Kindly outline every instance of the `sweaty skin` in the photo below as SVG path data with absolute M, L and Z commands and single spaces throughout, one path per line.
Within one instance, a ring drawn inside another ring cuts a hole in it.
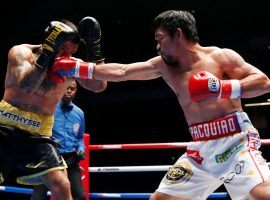
M 37 58 L 40 45 L 35 45 L 23 44 L 12 47 L 8 55 L 8 63 L 5 81 L 5 90 L 3 99 L 12 105 L 17 107 L 23 110 L 38 113 L 38 114 L 53 115 L 57 104 L 61 99 L 66 90 L 67 87 L 72 79 L 62 77 L 65 81 L 60 84 L 56 84 L 47 76 L 47 72 L 35 66 L 34 64 Z M 107 86 L 106 82 L 102 82 L 93 80 L 78 80 L 83 87 L 94 92 L 99 92 L 104 90 Z M 66 41 L 63 45 L 58 54 L 58 56 L 70 56 L 77 51 L 78 46 L 70 41 Z
M 182 11 L 169 11 L 160 14 L 154 21 L 155 35 L 159 55 L 146 61 L 128 64 L 110 63 L 93 66 L 85 63 L 76 67 L 77 71 L 88 72 L 87 78 L 91 79 L 117 82 L 131 80 L 148 80 L 162 77 L 174 92 L 177 97 L 189 126 L 197 123 L 209 121 L 222 118 L 226 115 L 238 111 L 242 111 L 241 98 L 249 98 L 258 96 L 270 92 L 270 80 L 262 71 L 248 63 L 236 52 L 230 49 L 214 47 L 215 46 L 204 47 L 199 44 L 199 40 L 197 33 L 195 20 L 192 15 Z M 219 98 L 217 92 L 213 95 L 214 90 L 209 89 L 209 82 L 206 83 L 200 91 L 200 98 L 198 102 L 193 101 L 195 95 L 199 96 L 192 90 L 194 81 L 190 81 L 202 70 L 213 75 L 224 82 L 231 83 L 230 88 L 222 90 L 219 94 L 230 92 L 234 93 L 235 96 L 226 95 Z M 266 177 L 270 174 L 267 165 L 260 168 L 266 173 L 262 182 L 260 172 L 256 175 L 256 180 L 250 184 L 247 189 L 251 196 L 257 199 L 269 199 L 269 183 L 270 179 Z M 160 200 L 183 200 L 185 195 L 185 188 L 179 187 L 178 195 L 183 198 L 174 196 L 177 190 L 178 185 L 169 186 L 165 184 L 160 186 L 156 192 L 151 195 L 151 200 L 159 199 Z M 179 158 L 179 161 L 187 162 L 188 164 L 197 168 L 203 174 L 185 186 L 188 189 L 192 189 L 196 183 L 204 184 L 208 180 L 202 180 L 206 173 L 212 177 L 210 165 L 205 164 L 201 167 L 192 163 L 187 157 L 189 155 L 184 155 Z M 74 72 L 74 62 L 69 68 L 65 68 L 67 63 L 72 62 L 71 59 L 65 58 L 63 61 L 55 62 L 53 66 L 53 70 L 60 73 L 61 69 L 66 76 L 71 72 L 78 77 Z M 223 138 L 215 141 L 209 138 L 206 143 L 202 142 L 193 144 L 194 148 L 204 148 L 213 144 L 213 148 L 219 149 L 217 144 L 222 143 Z M 219 181 L 217 176 L 217 180 L 208 188 L 205 187 L 204 196 L 211 192 Z M 249 156 L 248 165 L 252 165 L 251 170 L 254 168 L 254 158 Z M 236 155 L 230 163 L 237 162 L 241 155 Z M 188 195 L 191 199 L 197 195 L 187 191 Z M 220 171 L 222 166 L 215 165 Z M 249 195 L 242 191 L 240 195 Z M 234 190 L 227 188 L 232 194 Z M 248 140 L 245 146 L 249 146 Z M 240 88 L 243 89 L 240 95 Z M 247 148 L 248 153 L 251 148 Z M 210 153 L 210 157 L 215 156 Z M 194 188 L 196 191 L 200 188 Z M 241 133 L 245 131 L 241 129 Z
M 23 111 L 28 111 L 36 114 L 49 115 L 49 116 L 54 115 L 55 109 L 57 105 L 61 100 L 65 92 L 67 87 L 75 79 L 64 77 L 57 77 L 56 79 L 61 81 L 60 83 L 52 81 L 49 75 L 52 71 L 47 71 L 35 65 L 35 62 L 40 54 L 41 49 L 41 45 L 20 44 L 22 45 L 17 45 L 11 48 L 8 54 L 8 62 L 5 83 L 5 90 L 3 100 L 4 100 L 13 106 L 18 108 Z M 61 199 L 70 200 L 72 199 L 70 191 L 70 184 L 67 177 L 66 169 L 62 170 L 53 170 L 41 176 L 42 181 L 51 191 L 55 199 Z M 99 92 L 106 89 L 107 83 L 103 81 L 91 80 L 86 80 L 82 81 L 78 80 L 83 87 L 94 92 Z M 64 56 L 69 57 L 77 51 L 78 46 L 79 45 L 69 40 L 64 42 L 61 46 L 59 51 L 56 57 Z
M 204 100 L 199 103 L 194 103 L 189 96 L 188 81 L 190 77 L 201 71 L 207 71 L 215 75 L 220 79 L 237 79 L 241 80 L 242 88 L 242 98 L 251 98 L 269 92 L 270 86 L 268 77 L 258 69 L 246 62 L 239 54 L 232 50 L 228 49 L 223 49 L 216 47 L 203 47 L 196 43 L 189 42 L 181 38 L 184 37 L 172 38 L 166 32 L 161 29 L 157 29 L 155 33 L 158 44 L 157 47 L 160 55 L 144 62 L 140 62 L 129 64 L 110 63 L 96 66 L 93 75 L 94 79 L 113 81 L 140 80 L 147 80 L 162 77 L 175 93 L 182 108 L 187 121 L 189 125 L 200 122 L 215 119 L 229 113 L 242 110 L 240 98 L 236 100 L 228 99 L 208 99 Z M 173 60 L 176 64 L 171 65 L 165 64 Z M 185 48 L 180 44 L 185 42 Z
M 216 47 L 203 47 L 197 42 L 190 41 L 186 39 L 180 28 L 177 28 L 173 36 L 169 35 L 163 28 L 157 28 L 155 32 L 155 38 L 157 41 L 157 48 L 159 55 L 146 61 L 127 64 L 110 63 L 95 66 L 93 73 L 93 78 L 99 80 L 115 81 L 138 80 L 148 80 L 162 77 L 174 92 L 183 111 L 187 122 L 189 126 L 197 123 L 209 121 L 216 119 L 233 112 L 242 110 L 241 99 L 226 99 L 206 98 L 198 103 L 191 100 L 189 90 L 189 79 L 201 71 L 207 71 L 222 80 L 229 79 L 235 79 L 239 80 L 242 86 L 242 91 L 241 98 L 249 98 L 258 96 L 270 92 L 270 80 L 262 71 L 248 63 L 236 52 L 230 49 L 224 49 Z M 268 191 L 270 178 L 252 188 L 250 192 L 250 199 L 269 199 Z M 152 200 L 186 200 L 186 198 L 173 196 L 160 192 L 155 191 L 150 198 Z
M 46 74 L 47 72 L 40 69 L 35 66 L 34 63 L 36 59 L 36 54 L 40 46 L 34 45 L 23 44 L 21 45 L 15 46 L 9 51 L 8 58 L 8 63 L 6 76 L 5 83 L 5 90 L 3 99 L 9 103 L 23 110 L 29 111 L 41 114 L 53 115 L 55 108 L 57 104 L 61 99 L 64 93 L 68 83 L 69 82 L 65 82 L 57 85 L 48 78 Z

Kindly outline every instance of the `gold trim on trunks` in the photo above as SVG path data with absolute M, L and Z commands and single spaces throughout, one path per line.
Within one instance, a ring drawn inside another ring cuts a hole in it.
M 53 125 L 54 117 L 53 115 L 45 115 L 33 113 L 28 111 L 24 111 L 18 108 L 13 106 L 7 102 L 3 100 L 0 103 L 0 124 L 6 125 L 8 126 L 12 126 L 31 133 L 41 135 L 47 136 L 51 136 L 52 134 L 52 129 Z

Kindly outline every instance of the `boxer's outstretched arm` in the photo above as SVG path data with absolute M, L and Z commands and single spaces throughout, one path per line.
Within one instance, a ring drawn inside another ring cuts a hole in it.
M 145 80 L 154 79 L 160 77 L 161 75 L 156 65 L 160 59 L 159 57 L 153 58 L 147 61 L 143 62 L 138 62 L 130 64 L 111 63 L 95 65 L 97 64 L 89 62 L 84 62 L 78 59 L 69 57 L 59 57 L 54 63 L 52 67 L 52 71 L 59 75 L 64 76 L 79 78 L 86 79 L 94 79 L 99 80 L 116 82 L 130 80 Z
M 116 82 L 122 81 L 133 80 L 148 80 L 157 78 L 161 76 L 161 75 L 157 68 L 149 61 L 145 61 L 147 62 L 138 62 L 129 64 L 111 63 L 106 64 L 102 65 L 96 65 L 94 70 L 93 73 L 93 78 L 99 80 L 104 80 Z

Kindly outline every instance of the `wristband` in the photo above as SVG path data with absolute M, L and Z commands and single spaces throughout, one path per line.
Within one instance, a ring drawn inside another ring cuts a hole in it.
M 241 82 L 238 80 L 222 80 L 222 84 L 220 94 L 218 98 L 236 99 L 239 99 L 241 96 L 242 90 L 241 86 Z
M 93 75 L 94 69 L 96 64 L 94 63 L 88 63 L 88 64 L 86 67 L 85 65 L 81 66 L 81 63 L 78 59 L 76 62 L 74 77 L 88 79 L 93 79 Z

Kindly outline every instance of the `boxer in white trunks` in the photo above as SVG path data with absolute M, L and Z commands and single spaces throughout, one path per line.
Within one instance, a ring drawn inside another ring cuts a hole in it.
M 260 144 L 259 134 L 252 124 L 247 115 L 243 110 L 241 104 L 241 98 L 251 98 L 270 92 L 270 80 L 264 73 L 254 66 L 248 63 L 236 52 L 230 49 L 220 48 L 214 46 L 204 47 L 200 45 L 194 16 L 186 11 L 169 10 L 159 14 L 154 21 L 155 38 L 157 42 L 157 49 L 159 55 L 146 61 L 129 64 L 108 63 L 103 65 L 96 65 L 92 63 L 78 62 L 69 58 L 62 57 L 53 64 L 53 71 L 64 76 L 81 77 L 92 79 L 112 81 L 141 80 L 148 80 L 162 77 L 175 93 L 182 108 L 194 142 L 189 145 L 186 151 L 166 174 L 157 189 L 151 196 L 151 200 L 182 200 L 186 199 L 199 200 L 205 199 L 221 185 L 224 184 L 230 196 L 234 200 L 252 199 L 261 200 L 270 200 L 270 171 L 259 150 Z

